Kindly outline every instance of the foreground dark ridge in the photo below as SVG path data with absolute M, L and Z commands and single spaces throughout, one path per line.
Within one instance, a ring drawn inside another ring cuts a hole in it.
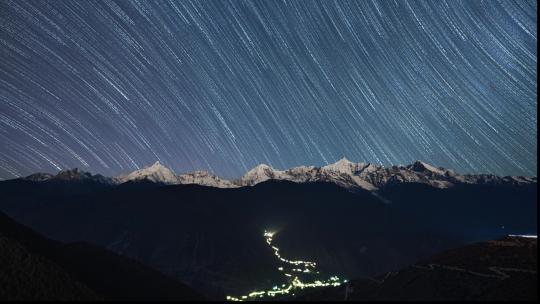
M 299 300 L 323 300 L 327 301 L 346 300 L 391 300 L 411 301 L 470 300 L 497 300 L 534 301 L 538 299 L 537 280 L 537 239 L 514 236 L 509 236 L 496 240 L 478 243 L 440 253 L 403 269 L 370 279 L 354 280 L 342 286 L 303 294 L 294 299 Z
M 26 227 L 17 223 L 0 212 L 0 300 L 203 300 L 202 296 L 184 285 L 168 277 L 133 260 L 118 255 L 93 245 L 82 243 L 65 244 L 45 238 Z

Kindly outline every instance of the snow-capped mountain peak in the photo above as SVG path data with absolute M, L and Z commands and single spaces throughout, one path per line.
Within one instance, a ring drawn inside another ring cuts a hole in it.
M 426 163 L 419 160 L 417 160 L 412 164 L 406 167 L 409 169 L 416 172 L 429 172 L 433 174 L 441 175 L 445 174 L 447 170 L 446 170 L 442 168 L 438 168 L 429 164 Z
M 263 164 L 259 164 L 253 168 L 249 171 L 247 172 L 256 171 L 272 170 L 274 169 L 270 166 L 266 164 L 262 163 Z
M 179 184 L 196 184 L 200 185 L 207 186 L 222 188 L 232 188 L 239 187 L 229 180 L 223 179 L 206 171 L 195 171 L 193 172 L 181 174 L 177 176 Z
M 368 163 L 354 163 L 344 157 L 334 163 L 322 167 L 308 166 L 299 166 L 284 170 L 277 170 L 266 164 L 259 164 L 244 174 L 241 178 L 234 180 L 223 179 L 206 171 L 196 171 L 177 175 L 158 161 L 151 165 L 128 174 L 111 179 L 98 175 L 94 175 L 75 169 L 62 171 L 55 176 L 47 175 L 30 175 L 26 180 L 43 181 L 54 179 L 74 180 L 89 179 L 105 182 L 123 183 L 128 181 L 147 180 L 154 182 L 168 184 L 196 184 L 206 186 L 222 188 L 232 188 L 255 185 L 270 180 L 284 180 L 297 183 L 314 182 L 330 182 L 350 190 L 359 189 L 375 191 L 394 184 L 405 183 L 419 183 L 438 188 L 447 188 L 457 184 L 501 184 L 508 183 L 513 184 L 536 183 L 536 178 L 510 176 L 502 177 L 488 174 L 468 175 L 462 175 L 448 169 L 437 167 L 421 161 L 416 161 L 410 165 L 385 167 L 385 166 Z
M 168 184 L 175 184 L 179 181 L 177 177 L 172 170 L 164 166 L 157 160 L 153 165 L 145 167 L 142 169 L 137 170 L 127 175 L 118 177 L 118 181 L 122 182 L 142 180 L 149 180 L 154 182 L 158 182 Z
M 273 174 L 275 170 L 271 166 L 264 164 L 260 164 L 258 165 L 247 172 L 246 173 L 244 176 L 258 176 L 269 175 Z
M 148 170 L 159 171 L 164 169 L 169 170 L 168 168 L 164 166 L 158 161 L 155 162 L 155 163 L 150 166 L 144 168 Z
M 23 179 L 40 182 L 51 180 L 73 182 L 71 181 L 88 182 L 94 182 L 103 183 L 107 184 L 112 182 L 111 178 L 103 176 L 99 174 L 94 175 L 88 172 L 81 170 L 78 168 L 71 169 L 65 169 L 60 171 L 55 175 L 47 173 L 36 173 L 28 176 Z
M 359 169 L 365 165 L 364 163 L 355 163 L 349 160 L 345 157 L 344 157 L 334 163 L 322 167 L 322 169 L 329 171 L 341 172 L 342 173 L 351 174 Z
M 247 172 L 238 182 L 241 185 L 254 185 L 261 182 L 271 179 L 282 179 L 283 172 L 276 170 L 270 166 L 265 164 L 260 164 L 255 167 Z

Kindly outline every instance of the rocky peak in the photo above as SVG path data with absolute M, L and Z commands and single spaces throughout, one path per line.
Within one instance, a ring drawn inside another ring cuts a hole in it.
M 247 172 L 244 176 L 255 176 L 268 175 L 273 173 L 275 171 L 274 170 L 271 166 L 264 164 L 260 164 L 258 165 Z
M 52 180 L 73 181 L 90 181 L 102 183 L 111 183 L 113 182 L 111 178 L 106 177 L 99 174 L 94 175 L 88 172 L 81 170 L 78 168 L 72 168 L 74 169 L 69 169 L 61 170 L 57 175 L 50 177 L 52 178 L 47 178 L 47 175 L 43 176 L 44 180 Z M 32 177 L 35 178 L 37 177 Z
M 80 180 L 86 178 L 90 178 L 92 175 L 90 173 L 83 171 L 78 168 L 74 168 L 72 169 L 66 169 L 61 171 L 54 177 L 55 179 L 66 180 Z
M 55 176 L 54 175 L 47 173 L 34 173 L 36 174 L 32 174 L 24 178 L 26 180 L 41 182 L 42 181 L 46 181 L 51 179 Z
M 436 167 L 426 163 L 419 160 L 417 160 L 412 164 L 406 167 L 410 170 L 417 172 L 425 173 L 429 172 L 434 174 L 443 175 L 445 174 L 445 170 Z
M 240 184 L 245 185 L 252 185 L 271 179 L 282 179 L 281 176 L 283 172 L 275 170 L 271 166 L 264 164 L 260 164 L 255 167 L 247 172 L 240 180 Z

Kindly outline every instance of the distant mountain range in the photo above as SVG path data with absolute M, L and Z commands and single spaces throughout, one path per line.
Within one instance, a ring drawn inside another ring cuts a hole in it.
M 368 163 L 355 163 L 343 158 L 335 163 L 323 167 L 305 166 L 296 167 L 285 170 L 277 170 L 265 164 L 259 165 L 245 173 L 241 178 L 233 180 L 224 179 L 205 171 L 197 171 L 189 173 L 177 174 L 159 162 L 128 174 L 110 178 L 98 174 L 94 175 L 77 169 L 60 171 L 57 175 L 42 173 L 32 174 L 24 179 L 34 181 L 61 180 L 87 180 L 100 183 L 117 184 L 143 180 L 170 185 L 185 184 L 193 184 L 221 188 L 235 188 L 255 185 L 268 180 L 283 180 L 297 183 L 314 182 L 329 182 L 350 190 L 362 189 L 370 191 L 376 191 L 390 185 L 404 183 L 418 183 L 425 184 L 438 188 L 446 188 L 461 184 L 530 184 L 538 182 L 536 177 L 510 176 L 503 177 L 489 174 L 458 174 L 452 170 L 433 166 L 421 161 L 417 161 L 410 165 L 385 167 Z

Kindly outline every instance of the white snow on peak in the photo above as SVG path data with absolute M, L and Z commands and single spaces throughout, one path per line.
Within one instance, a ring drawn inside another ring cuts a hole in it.
M 274 169 L 270 166 L 265 164 L 260 164 L 255 167 L 247 172 L 240 180 L 239 183 L 242 185 L 254 185 L 267 180 L 272 179 L 283 179 L 283 171 L 279 171 Z
M 155 182 L 159 182 L 167 184 L 175 184 L 179 181 L 177 177 L 172 170 L 164 166 L 157 160 L 153 165 L 142 168 L 144 169 L 137 170 L 125 176 L 122 176 L 118 178 L 121 182 L 133 181 L 146 179 Z
M 323 169 L 345 173 L 352 173 L 353 169 L 354 168 L 356 164 L 350 161 L 345 157 L 344 157 L 334 163 L 324 166 Z
M 233 188 L 238 186 L 230 181 L 209 173 L 208 171 L 193 171 L 195 172 L 185 173 L 177 176 L 179 184 L 196 184 L 200 185 L 207 186 L 222 188 Z
M 435 174 L 443 175 L 447 172 L 445 170 L 441 169 L 427 163 L 418 160 L 408 167 L 411 169 L 417 171 L 423 170 L 431 172 Z
M 381 169 L 381 167 L 370 163 L 366 164 L 364 163 L 360 163 L 361 167 L 361 171 L 364 173 L 368 173 L 377 171 L 377 170 Z
M 289 169 L 283 172 L 290 175 L 299 174 L 310 174 L 316 171 L 317 168 L 314 166 L 297 166 L 299 167 L 294 167 Z
M 334 163 L 322 167 L 308 166 L 299 166 L 282 171 L 265 164 L 259 164 L 244 174 L 241 178 L 234 180 L 223 179 L 205 171 L 198 171 L 177 175 L 158 161 L 152 165 L 133 172 L 125 176 L 121 176 L 114 179 L 118 183 L 134 180 L 141 180 L 146 179 L 167 184 L 195 184 L 223 188 L 232 188 L 246 186 L 252 186 L 268 180 L 284 180 L 298 183 L 313 182 L 331 182 L 348 189 L 361 188 L 370 191 L 375 191 L 390 184 L 403 183 L 421 183 L 430 185 L 437 188 L 447 188 L 457 184 L 466 183 L 470 184 L 479 183 L 535 183 L 537 178 L 513 177 L 501 177 L 490 175 L 461 175 L 443 168 L 439 168 L 421 161 L 416 161 L 408 166 L 393 166 L 389 167 L 368 163 L 354 163 L 344 157 Z
M 149 167 L 163 167 L 163 165 L 158 161 L 157 161 L 152 165 Z
M 270 166 L 266 164 L 260 164 L 256 166 L 249 171 L 247 172 L 254 171 L 259 171 L 268 170 L 272 170 L 274 169 Z

